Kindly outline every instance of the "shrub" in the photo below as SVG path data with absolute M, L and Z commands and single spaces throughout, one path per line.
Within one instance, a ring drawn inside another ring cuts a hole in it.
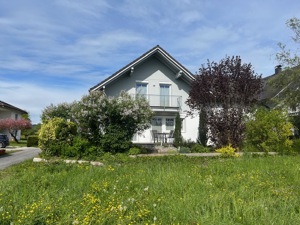
M 122 129 L 117 125 L 109 125 L 106 130 L 106 133 L 102 137 L 100 140 L 100 144 L 103 149 L 105 152 L 118 153 L 123 153 L 129 150 L 132 144 L 131 141 L 131 137 L 129 137 L 127 132 Z
M 182 145 L 180 146 L 185 147 L 191 148 L 193 145 L 197 144 L 195 142 L 190 139 L 186 140 L 184 140 L 182 141 Z
M 249 121 L 246 122 L 246 129 L 247 143 L 248 143 L 256 147 L 261 151 L 267 152 L 274 151 L 284 153 L 289 153 L 291 149 L 292 142 L 289 138 L 292 134 L 292 124 L 288 120 L 288 113 L 280 110 L 273 110 L 269 111 L 260 107 L 253 115 L 249 116 Z
M 54 118 L 42 124 L 39 134 L 39 146 L 43 152 L 46 156 L 59 156 L 61 153 L 61 147 L 63 146 L 64 151 L 68 151 L 66 149 L 73 144 L 73 140 L 77 133 L 77 128 L 75 124 L 71 122 L 67 122 L 65 119 L 59 118 Z
M 224 157 L 236 157 L 238 156 L 235 151 L 237 150 L 231 146 L 231 144 L 228 145 L 223 147 L 222 147 L 216 150 L 217 153 L 221 153 L 221 156 Z
M 148 102 L 145 98 L 136 96 L 135 98 L 122 91 L 118 97 L 108 97 L 101 92 L 96 91 L 90 93 L 82 98 L 79 102 L 72 107 L 72 115 L 80 130 L 81 135 L 88 140 L 94 145 L 100 145 L 103 151 L 115 153 L 128 151 L 131 146 L 131 139 L 136 132 L 145 130 L 150 127 L 150 122 L 153 112 L 152 112 Z
M 298 153 L 299 155 L 300 151 L 300 139 L 294 139 L 293 142 L 292 148 L 293 152 Z
M 175 147 L 178 147 L 182 145 L 183 141 L 182 134 L 181 136 L 182 122 L 180 116 L 180 115 L 181 114 L 177 113 L 175 121 L 174 139 L 174 142 L 173 143 Z
M 101 147 L 97 146 L 89 146 L 86 150 L 85 148 L 84 157 L 84 158 L 88 159 L 92 159 L 93 160 L 97 158 L 102 157 L 104 154 L 104 152 Z
M 194 144 L 191 148 L 191 152 L 194 153 L 203 153 L 210 152 L 210 149 L 209 148 L 199 144 Z
M 27 141 L 27 147 L 34 147 L 32 146 L 37 147 L 38 145 L 38 136 L 28 136 Z
M 133 147 L 129 149 L 128 154 L 131 155 L 137 155 L 141 153 L 141 149 L 137 147 Z
M 190 153 L 191 151 L 189 147 L 180 147 L 179 153 Z

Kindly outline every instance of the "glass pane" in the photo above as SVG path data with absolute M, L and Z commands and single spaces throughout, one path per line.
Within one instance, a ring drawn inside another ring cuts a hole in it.
M 137 83 L 136 86 L 136 94 L 141 95 L 145 95 L 143 96 L 147 95 L 147 84 L 145 83 Z
M 160 106 L 169 106 L 169 89 L 170 85 L 160 85 Z
M 166 118 L 166 130 L 173 130 L 175 126 L 175 119 L 173 118 Z
M 162 118 L 159 118 L 156 117 L 152 118 L 151 125 L 152 123 L 152 130 L 157 130 L 158 132 L 162 132 Z

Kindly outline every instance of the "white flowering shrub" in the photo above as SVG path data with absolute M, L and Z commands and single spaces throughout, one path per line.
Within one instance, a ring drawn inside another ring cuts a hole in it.
M 131 143 L 131 139 L 136 132 L 140 132 L 150 127 L 150 120 L 152 116 L 152 112 L 148 102 L 145 98 L 139 97 L 134 98 L 122 91 L 118 97 L 109 97 L 101 92 L 91 92 L 89 95 L 83 96 L 81 100 L 72 108 L 72 114 L 74 122 L 78 125 L 80 134 L 94 144 L 102 147 L 105 152 L 123 152 L 129 150 Z
M 57 105 L 50 104 L 50 105 L 45 108 L 42 112 L 41 119 L 43 123 L 47 122 L 47 121 L 56 117 L 62 118 L 67 119 L 65 120 L 71 119 L 72 115 L 71 114 L 71 109 L 75 103 L 75 102 L 73 103 L 61 103 Z
M 46 108 L 43 112 L 42 119 L 43 117 L 45 122 L 54 117 L 69 119 L 77 125 L 79 134 L 81 138 L 88 140 L 90 144 L 99 147 L 104 151 L 114 153 L 127 151 L 130 149 L 133 136 L 136 132 L 140 132 L 150 127 L 150 120 L 152 116 L 152 112 L 148 102 L 144 97 L 135 97 L 135 98 L 122 91 L 118 97 L 108 97 L 102 92 L 96 91 L 82 97 L 80 101 L 70 104 L 64 103 L 57 106 L 51 105 Z

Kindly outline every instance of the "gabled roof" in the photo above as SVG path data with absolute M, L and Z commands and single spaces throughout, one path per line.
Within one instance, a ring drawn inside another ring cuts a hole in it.
M 16 107 L 0 100 L 0 108 L 6 108 L 18 111 L 23 114 L 28 114 L 28 112 L 26 112 L 26 111 Z
M 135 60 L 125 66 L 101 82 L 89 89 L 89 91 L 101 90 L 104 86 L 112 82 L 121 76 L 130 72 L 132 68 L 143 62 L 149 58 L 155 55 L 161 61 L 169 67 L 177 71 L 178 72 L 180 71 L 184 78 L 188 80 L 189 81 L 193 81 L 194 79 L 194 75 L 187 69 L 176 60 L 168 53 L 162 48 L 158 45 L 148 51 Z

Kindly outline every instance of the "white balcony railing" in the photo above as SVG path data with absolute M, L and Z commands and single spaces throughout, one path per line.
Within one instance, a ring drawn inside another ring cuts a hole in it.
M 182 103 L 182 96 L 174 95 L 159 95 L 150 94 L 146 95 L 141 95 L 143 96 L 149 101 L 149 105 L 153 108 L 169 109 L 173 108 L 179 110 L 181 109 Z

